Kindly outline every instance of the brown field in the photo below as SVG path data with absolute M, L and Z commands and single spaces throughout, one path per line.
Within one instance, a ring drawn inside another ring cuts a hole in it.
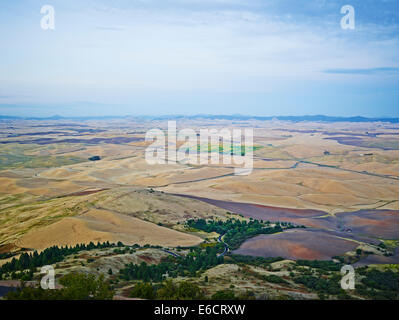
M 141 189 L 127 187 L 112 190 L 90 189 L 48 199 L 34 198 L 29 197 L 19 205 L 10 204 L 2 210 L 0 237 L 0 244 L 14 244 L 19 248 L 42 249 L 56 244 L 61 245 L 71 245 L 81 243 L 110 241 L 114 242 L 121 241 L 128 244 L 146 244 L 170 246 L 185 246 L 199 244 L 202 240 L 196 236 L 180 232 L 172 229 L 179 223 L 194 217 L 224 217 L 226 212 L 198 201 L 190 200 Z
M 332 256 L 341 255 L 356 248 L 358 244 L 351 241 L 342 239 L 323 232 L 307 230 L 292 230 L 281 233 L 270 235 L 261 235 L 248 240 L 238 249 L 233 252 L 237 254 L 270 257 L 282 257 L 286 259 L 325 260 L 329 260 Z
M 351 228 L 352 232 L 360 234 L 364 234 L 372 236 L 377 238 L 392 239 L 399 239 L 399 211 L 377 210 L 361 210 L 356 212 L 346 213 L 337 215 L 344 225 Z
M 77 217 L 66 218 L 50 225 L 33 231 L 28 233 L 16 242 L 19 247 L 36 249 L 41 250 L 56 245 L 60 246 L 73 245 L 77 243 L 102 242 L 108 241 L 114 243 L 121 241 L 125 244 L 131 245 L 136 244 L 143 245 L 148 244 L 152 245 L 173 246 L 191 246 L 199 244 L 202 240 L 198 237 L 155 225 L 155 224 L 121 214 L 113 213 L 106 211 L 93 209 Z

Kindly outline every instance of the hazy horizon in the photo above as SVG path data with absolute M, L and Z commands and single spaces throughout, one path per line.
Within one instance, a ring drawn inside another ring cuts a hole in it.
M 170 120 L 183 118 L 192 119 L 202 119 L 244 120 L 263 120 L 267 121 L 275 119 L 281 121 L 305 121 L 338 122 L 342 121 L 365 122 L 383 121 L 396 123 L 399 122 L 399 117 L 366 117 L 357 115 L 347 116 L 342 116 L 318 114 L 288 115 L 277 115 L 268 116 L 245 114 L 231 114 L 193 113 L 191 114 L 156 114 L 152 115 L 146 114 L 136 114 L 114 115 L 110 114 L 87 116 L 84 115 L 80 116 L 77 115 L 65 116 L 59 114 L 55 114 L 47 116 L 26 116 L 8 115 L 0 114 L 0 120 L 5 119 L 47 120 L 56 120 L 69 119 L 73 120 L 88 119 L 105 119 L 112 118 L 116 119 L 135 118 L 139 119 Z

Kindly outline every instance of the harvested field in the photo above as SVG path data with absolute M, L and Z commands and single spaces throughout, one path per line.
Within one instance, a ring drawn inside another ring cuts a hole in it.
M 337 214 L 338 219 L 346 228 L 350 228 L 353 233 L 361 234 L 388 239 L 399 239 L 399 211 L 389 210 L 359 210 L 361 211 Z
M 25 247 L 39 250 L 47 248 L 54 245 L 63 246 L 67 245 L 69 246 L 81 243 L 98 242 L 102 242 L 109 241 L 113 243 L 120 241 L 129 245 L 138 244 L 143 245 L 148 244 L 152 245 L 173 246 L 189 246 L 199 244 L 202 240 L 198 237 L 155 225 L 136 218 L 103 210 L 92 210 L 80 216 L 63 219 L 48 226 L 30 232 L 21 238 L 17 243 L 19 247 Z
M 45 138 L 41 138 L 30 140 L 10 140 L 0 141 L 0 144 L 10 144 L 14 143 L 23 144 L 31 144 L 46 145 L 50 144 L 69 143 L 78 144 L 76 143 L 89 144 L 104 144 L 102 143 L 109 144 L 124 144 L 134 142 L 143 141 L 143 138 L 131 137 L 112 137 L 110 138 L 101 138 L 81 139 L 75 138 L 63 139 Z
M 107 190 L 109 189 L 95 189 L 91 190 L 86 190 L 72 193 L 67 196 L 81 196 L 93 194 L 103 191 Z
M 305 225 L 313 227 L 325 227 L 331 225 L 331 222 L 325 219 L 312 219 L 315 218 L 319 218 L 326 215 L 326 212 L 308 209 L 310 210 L 283 208 L 267 206 L 254 204 L 217 200 L 186 195 L 180 195 L 180 196 L 194 199 L 202 201 L 224 209 L 234 213 L 241 214 L 246 217 L 267 221 L 282 221 L 291 222 L 300 225 Z
M 233 252 L 239 254 L 266 257 L 282 257 L 286 259 L 291 259 L 295 260 L 299 259 L 314 260 L 329 260 L 332 256 L 341 255 L 356 248 L 358 244 L 354 242 L 338 238 L 332 235 L 319 231 L 296 229 L 281 233 L 270 235 L 261 235 L 248 240 L 242 244 L 240 248 Z
M 351 137 L 344 136 L 342 137 L 336 137 L 324 138 L 327 139 L 334 140 L 341 144 L 353 146 L 356 146 L 368 148 L 375 148 L 385 150 L 399 150 L 399 142 L 396 138 L 395 140 L 389 139 L 367 138 L 363 138 L 351 136 Z
M 263 220 L 268 219 L 277 220 L 282 217 L 292 218 L 315 217 L 320 217 L 326 214 L 322 211 L 312 210 L 306 210 L 274 207 L 255 204 L 244 203 L 224 201 L 205 198 L 187 195 L 183 195 L 175 194 L 177 196 L 187 197 L 205 202 L 230 211 L 250 217 Z

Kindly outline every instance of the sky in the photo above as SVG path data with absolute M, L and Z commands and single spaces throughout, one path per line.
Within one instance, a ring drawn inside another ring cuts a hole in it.
M 0 115 L 32 116 L 36 117 L 58 115 L 67 116 L 237 114 L 264 116 L 283 115 L 314 115 L 384 117 L 399 117 L 399 0 L 156 0 L 1 0 L 0 8 Z M 55 9 L 55 30 L 41 29 L 41 7 L 49 4 Z M 355 29 L 341 29 L 341 7 L 350 4 L 355 10 Z

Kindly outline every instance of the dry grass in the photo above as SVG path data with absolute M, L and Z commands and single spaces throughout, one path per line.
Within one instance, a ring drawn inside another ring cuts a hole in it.
M 201 238 L 191 235 L 186 234 L 134 218 L 125 215 L 108 212 L 104 210 L 99 210 L 93 209 L 82 215 L 75 217 L 65 218 L 55 223 L 30 232 L 23 236 L 17 243 L 19 247 L 26 247 L 40 250 L 55 245 L 60 246 L 71 245 L 75 245 L 79 243 L 100 242 L 110 241 L 112 244 L 121 241 L 125 244 L 131 245 L 136 244 L 143 245 L 148 244 L 152 245 L 171 246 L 190 246 L 199 244 L 202 240 Z

